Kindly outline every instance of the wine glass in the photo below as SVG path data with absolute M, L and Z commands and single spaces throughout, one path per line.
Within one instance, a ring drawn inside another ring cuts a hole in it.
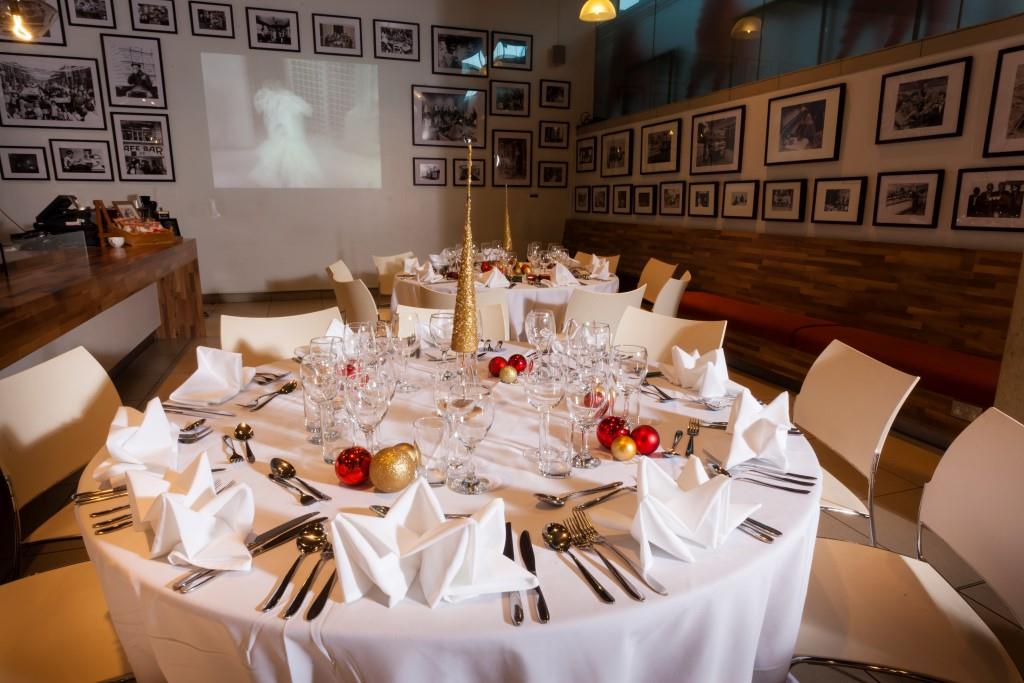
M 447 359 L 447 354 L 451 347 L 454 322 L 454 312 L 436 312 L 431 314 L 429 322 L 429 329 L 431 337 L 436 346 L 441 350 L 441 360 Z
M 466 450 L 465 457 L 449 463 L 448 478 L 448 487 L 456 492 L 471 495 L 484 493 L 492 488 L 491 482 L 478 476 L 473 458 L 478 445 L 487 435 L 493 423 L 494 415 L 494 403 L 490 390 L 480 385 L 465 386 L 460 392 L 451 398 L 449 410 L 454 414 L 455 435 Z
M 544 357 L 536 360 L 520 377 L 523 383 L 528 401 L 539 413 L 539 443 L 536 452 L 540 471 L 545 477 L 562 478 L 569 476 L 571 469 L 571 462 L 564 452 L 551 446 L 549 435 L 550 414 L 552 409 L 560 403 L 564 395 L 563 368 L 552 357 Z M 527 449 L 527 455 L 532 458 L 533 449 Z
M 356 368 L 352 376 L 346 381 L 344 395 L 346 407 L 355 422 L 364 435 L 367 449 L 372 453 L 376 453 L 378 449 L 376 430 L 389 408 L 393 389 L 388 377 L 379 371 L 375 372 L 373 366 L 361 366 Z
M 593 368 L 571 369 L 567 374 L 565 382 L 565 396 L 570 417 L 582 433 L 582 443 L 580 452 L 573 457 L 573 466 L 579 468 L 594 468 L 600 465 L 600 461 L 589 453 L 588 433 L 603 417 L 608 409 L 612 393 L 612 386 L 606 373 Z
M 342 339 L 338 337 L 329 337 L 325 336 L 311 339 L 308 345 L 303 348 L 302 358 L 309 353 L 334 356 L 336 362 L 336 369 L 340 371 L 344 368 L 342 349 Z M 315 445 L 320 445 L 323 438 L 322 423 L 319 404 L 304 392 L 304 409 L 307 430 L 311 434 L 308 441 Z M 327 429 L 326 438 L 328 442 L 336 440 L 339 434 L 336 428 L 338 423 L 335 417 L 335 411 L 331 409 L 326 416 L 326 423 Z
M 541 253 L 543 249 L 541 242 L 530 242 L 527 248 L 527 259 L 533 269 L 536 270 L 539 266 Z
M 555 334 L 555 321 L 553 313 L 547 310 L 535 310 L 528 313 L 525 322 L 525 329 L 528 342 L 538 349 L 541 354 L 545 354 L 550 351 Z
M 610 324 L 594 320 L 583 322 L 575 338 L 580 360 L 592 366 L 600 365 L 607 361 L 611 345 L 612 334 Z
M 434 401 L 437 412 L 444 420 L 445 425 L 444 436 L 445 449 L 449 460 L 455 458 L 454 429 L 454 422 L 458 412 L 453 401 L 464 392 L 465 387 L 479 383 L 477 378 L 468 376 L 468 369 L 464 367 L 460 368 L 455 362 L 443 362 L 434 375 L 432 384 Z
M 324 462 L 330 463 L 334 462 L 329 446 L 327 415 L 331 408 L 333 400 L 339 391 L 338 358 L 334 354 L 309 353 L 303 359 L 300 369 L 300 375 L 304 391 L 317 406 L 320 414 L 321 454 Z
M 444 418 L 433 416 L 424 416 L 415 420 L 413 424 L 415 445 L 420 454 L 418 471 L 420 475 L 425 477 L 430 486 L 441 486 L 445 480 L 447 465 L 447 459 L 444 452 L 446 427 Z
M 419 331 L 419 319 L 417 313 L 406 311 L 395 315 L 392 321 L 392 340 L 393 348 L 401 360 L 400 378 L 396 387 L 397 391 L 404 393 L 416 392 L 420 387 L 408 379 L 408 360 L 420 347 Z
M 639 390 L 646 378 L 648 363 L 647 349 L 643 346 L 631 345 L 618 345 L 612 348 L 613 369 L 618 386 L 622 388 L 624 394 L 625 408 L 625 415 L 628 427 L 633 428 L 639 424 L 640 403 L 639 398 Z M 635 397 L 636 409 L 632 410 Z

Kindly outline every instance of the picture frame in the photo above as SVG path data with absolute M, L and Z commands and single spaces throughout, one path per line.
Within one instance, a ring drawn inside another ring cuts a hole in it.
M 137 219 L 141 217 L 136 207 L 133 202 L 125 200 L 112 201 L 112 206 L 117 210 L 118 216 L 124 218 Z
M 189 4 L 190 26 L 192 35 L 199 36 L 235 39 L 235 31 L 233 15 L 233 8 L 230 4 L 209 2 L 199 2 L 195 0 L 190 0 Z
M 718 181 L 704 181 L 698 182 L 690 181 L 687 190 L 687 214 L 691 217 L 709 217 L 713 218 L 718 216 Z
M 811 223 L 860 225 L 863 220 L 863 216 L 867 179 L 866 175 L 857 177 L 833 178 L 819 178 L 815 180 L 811 219 Z
M 488 77 L 489 33 L 485 30 L 435 25 L 431 26 L 431 51 L 432 73 L 437 74 L 484 78 Z
M 765 221 L 790 222 L 804 222 L 805 218 L 806 192 L 807 179 L 789 179 L 787 180 L 765 180 L 763 184 L 761 218 Z
M 467 133 L 475 147 L 486 148 L 487 138 L 487 90 L 420 85 L 413 84 L 412 89 L 412 126 L 413 144 L 419 146 L 464 147 Z
M 656 211 L 657 197 L 657 185 L 649 184 L 651 185 L 633 185 L 633 211 L 635 215 L 655 215 Z
M 723 218 L 750 219 L 757 219 L 758 197 L 760 181 L 756 180 L 746 181 L 723 181 L 722 186 L 722 203 L 721 214 Z
M 632 175 L 633 129 L 622 129 L 601 135 L 601 168 L 600 173 L 601 177 L 619 177 Z
M 148 109 L 167 109 L 167 101 L 160 39 L 154 37 L 101 33 L 101 42 L 109 105 L 113 107 Z
M 362 28 L 362 21 L 360 17 L 314 13 L 312 15 L 314 53 L 321 54 L 354 57 L 363 57 Z
M 576 160 L 575 169 L 577 173 L 595 172 L 597 164 L 597 143 L 595 135 L 589 137 L 578 139 L 576 143 Z
M 30 146 L 0 146 L 0 179 L 7 180 L 50 180 L 50 175 L 45 148 Z
M 768 103 L 768 113 L 764 160 L 765 166 L 838 160 L 840 153 L 846 84 L 838 84 L 771 98 Z
M 44 35 L 34 35 L 31 44 L 38 45 L 67 46 L 67 42 L 64 24 L 62 1 L 58 0 L 37 0 L 33 6 L 23 5 L 22 10 L 26 15 L 26 22 L 41 26 L 47 20 L 53 21 Z M 5 18 L 0 24 L 0 42 L 7 42 L 24 45 L 25 41 L 15 37 L 11 31 L 9 20 Z
M 463 187 L 468 185 L 467 162 L 466 158 L 454 158 L 452 161 L 452 185 L 458 187 Z M 472 181 L 474 186 L 483 186 L 486 181 L 486 169 L 487 165 L 484 159 L 472 159 Z
M 246 19 L 249 49 L 258 50 L 288 51 L 301 52 L 301 41 L 298 12 L 293 11 L 250 7 L 246 6 Z
M 538 161 L 538 170 L 537 175 L 539 188 L 564 188 L 568 187 L 568 162 L 560 161 Z
M 571 106 L 571 82 L 566 81 L 542 79 L 540 82 L 540 96 L 539 105 L 543 108 L 548 108 L 569 109 Z
M 152 114 L 111 112 L 111 119 L 118 172 L 121 181 L 151 182 L 173 182 L 175 179 L 169 118 L 166 114 Z
M 628 215 L 632 213 L 632 202 L 633 196 L 631 184 L 612 185 L 612 193 L 611 197 L 612 209 L 612 214 Z
M 511 69 L 529 71 L 533 70 L 533 36 L 528 34 L 491 31 L 491 66 L 496 69 Z
M 374 57 L 378 59 L 409 61 L 420 61 L 420 27 L 419 23 L 387 20 L 373 19 Z
M 1003 166 L 1005 167 L 969 168 L 959 170 L 954 198 L 953 230 L 987 230 L 1003 232 L 1024 232 L 1024 216 L 1021 211 L 1024 198 L 1024 166 Z M 986 188 L 983 194 L 981 187 Z
M 532 151 L 533 135 L 532 131 L 510 130 L 494 130 L 492 133 L 494 166 L 491 175 L 491 186 L 528 187 L 532 186 Z
M 608 185 L 599 185 L 595 186 L 591 186 L 591 212 L 605 214 L 609 213 L 609 205 L 610 189 Z
M 737 173 L 742 171 L 744 133 L 746 105 L 739 106 L 693 115 L 691 122 L 691 142 L 690 175 L 725 173 Z
M 490 80 L 490 109 L 489 114 L 494 116 L 530 117 L 530 96 L 531 84 L 527 82 Z
M 569 145 L 569 134 L 570 130 L 568 122 L 558 121 L 547 121 L 541 120 L 538 125 L 538 148 L 568 149 Z
M 113 175 L 110 144 L 107 140 L 88 140 L 52 139 L 49 142 L 51 156 L 53 161 L 54 179 L 60 181 L 113 181 Z
M 933 229 L 937 227 L 945 172 L 942 168 L 919 171 L 887 172 L 877 174 L 874 206 L 872 223 L 877 226 L 926 228 Z
M 11 127 L 43 128 L 85 130 L 106 130 L 106 122 L 98 59 L 22 53 L 0 53 L 0 102 L 6 103 L 13 100 L 13 93 L 20 92 L 25 85 L 24 77 L 32 78 L 37 87 L 41 89 L 52 80 L 67 77 L 72 74 L 76 85 L 69 98 L 61 102 L 54 102 L 49 109 L 39 106 L 31 107 L 26 103 L 12 109 L 7 106 L 0 107 L 0 126 Z M 12 77 L 14 73 L 22 74 L 22 78 L 16 80 Z
M 114 0 L 66 0 L 65 8 L 69 25 L 77 26 L 116 29 L 116 17 Z
M 969 56 L 884 74 L 881 83 L 875 144 L 887 144 L 915 140 L 959 137 L 962 133 L 973 59 Z
M 682 118 L 677 118 L 646 125 L 641 127 L 640 136 L 640 175 L 646 175 L 679 172 L 679 158 L 681 146 Z
M 129 0 L 129 7 L 132 29 L 136 31 L 166 33 L 177 33 L 177 21 L 175 4 L 174 0 Z
M 686 185 L 686 181 L 664 181 L 659 184 L 659 191 L 658 210 L 660 215 L 673 216 L 683 216 L 685 211 Z
M 591 188 L 588 186 L 576 186 L 574 193 L 574 211 L 577 213 L 589 213 L 591 196 L 590 192 Z
M 1024 154 L 1024 45 L 1001 49 L 998 55 L 993 84 L 983 152 L 984 157 L 989 158 Z
M 447 159 L 435 157 L 430 158 L 426 157 L 413 157 L 413 186 L 447 186 Z

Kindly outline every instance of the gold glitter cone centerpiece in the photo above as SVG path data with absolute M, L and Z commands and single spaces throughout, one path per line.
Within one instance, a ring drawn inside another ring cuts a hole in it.
M 508 195 L 508 186 L 505 184 L 505 201 L 504 224 L 504 240 L 503 247 L 506 252 L 511 253 L 513 248 L 510 217 Z
M 478 334 L 477 330 L 474 267 L 474 250 L 471 219 L 472 211 L 472 200 L 471 195 L 472 179 L 470 173 L 467 180 L 466 215 L 455 305 L 451 350 L 457 353 L 476 353 L 478 346 Z M 472 144 L 468 143 L 467 168 L 472 168 Z

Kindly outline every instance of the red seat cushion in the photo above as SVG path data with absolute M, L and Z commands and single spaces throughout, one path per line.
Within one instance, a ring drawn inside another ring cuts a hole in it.
M 687 291 L 682 298 L 678 310 L 678 315 L 684 318 L 702 320 L 728 320 L 728 330 L 752 334 L 785 345 L 792 345 L 795 333 L 800 329 L 816 326 L 832 326 L 836 323 L 757 304 L 699 291 Z

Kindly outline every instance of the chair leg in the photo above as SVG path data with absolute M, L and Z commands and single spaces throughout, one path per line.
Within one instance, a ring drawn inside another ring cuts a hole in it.
M 876 535 L 874 495 L 878 464 L 880 459 L 880 452 L 875 452 L 869 478 L 868 504 L 869 516 L 869 542 L 872 547 L 877 546 Z
M 888 674 L 902 677 L 909 680 L 922 681 L 926 683 L 953 683 L 946 679 L 942 679 L 915 672 L 886 666 L 848 660 L 813 656 L 801 656 L 797 655 L 791 661 L 791 668 L 799 664 L 805 664 L 810 666 L 839 667 L 850 668 L 866 672 Z

